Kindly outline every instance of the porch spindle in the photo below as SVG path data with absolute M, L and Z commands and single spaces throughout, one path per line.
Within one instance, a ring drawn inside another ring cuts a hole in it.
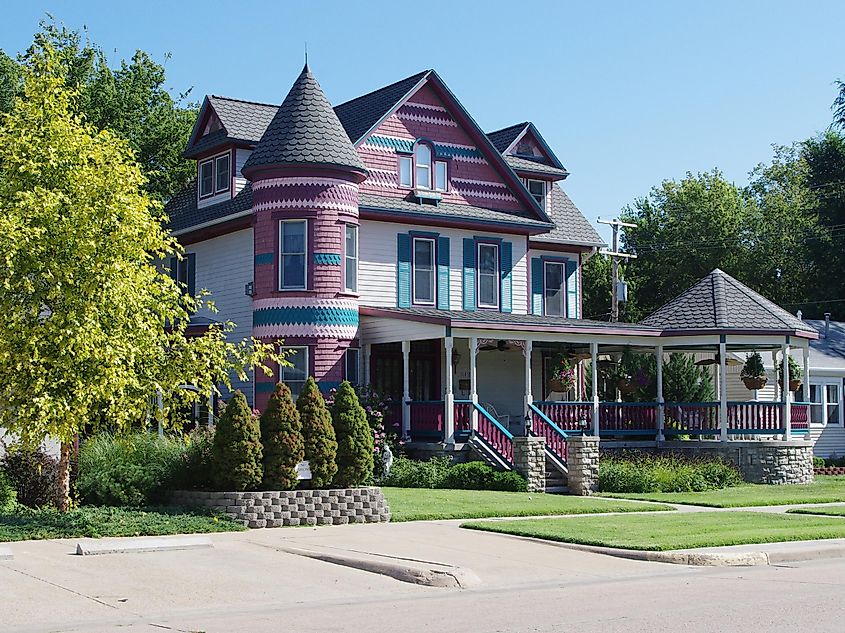
M 477 432 L 478 428 L 478 415 L 476 405 L 478 404 L 477 385 L 476 366 L 478 347 L 478 341 L 477 337 L 471 337 L 469 340 L 470 384 L 470 399 L 474 405 L 471 411 L 471 427 L 473 432 Z
M 532 371 L 531 362 L 533 346 L 533 341 L 527 338 L 523 352 L 525 359 L 525 385 L 524 422 L 527 427 L 532 419 L 530 406 L 533 402 L 532 383 Z
M 803 393 L 802 399 L 804 403 L 810 402 L 810 375 L 809 352 L 809 345 L 805 343 L 803 350 L 803 370 L 804 374 Z
M 407 340 L 402 341 L 403 369 L 403 387 L 402 410 L 402 437 L 407 439 L 410 435 L 410 389 L 409 366 L 409 359 L 411 342 Z
M 598 379 L 598 343 L 590 342 L 591 362 L 591 375 L 592 409 L 592 419 L 593 435 L 599 438 L 600 432 Z
M 728 437 L 728 421 L 727 386 L 726 356 L 727 352 L 726 347 L 726 338 L 722 335 L 719 345 L 719 386 L 718 384 L 720 403 L 719 419 L 720 431 L 720 440 L 727 443 Z
M 781 349 L 782 357 L 782 368 L 783 386 L 781 387 L 783 408 L 783 419 L 785 431 L 784 436 L 785 440 L 791 440 L 791 392 L 789 386 L 789 368 L 790 348 L 789 340 L 787 336 L 787 341 L 783 344 Z
M 452 356 L 454 347 L 454 339 L 452 336 L 444 337 L 445 363 L 445 390 L 444 394 L 445 416 L 445 421 L 444 438 L 446 444 L 455 444 L 455 439 L 454 435 L 455 429 L 454 395 L 453 393 L 453 373 Z
M 663 345 L 658 345 L 655 350 L 656 358 L 656 382 L 658 414 L 657 421 L 657 440 L 662 441 L 666 438 L 664 437 L 665 415 L 665 402 L 663 394 Z

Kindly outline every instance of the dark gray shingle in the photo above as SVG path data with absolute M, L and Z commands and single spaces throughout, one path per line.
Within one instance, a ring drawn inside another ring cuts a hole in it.
M 248 183 L 234 198 L 200 208 L 197 205 L 197 199 L 196 180 L 184 190 L 172 198 L 165 206 L 165 212 L 169 218 L 168 226 L 171 231 L 178 232 L 239 213 L 251 211 L 252 205 L 251 185 Z
M 504 158 L 510 167 L 517 172 L 528 172 L 556 177 L 562 179 L 569 175 L 565 169 L 560 169 L 544 162 L 540 159 L 533 160 L 528 158 L 511 155 L 506 155 Z
M 550 191 L 551 199 L 549 214 L 550 218 L 556 226 L 547 233 L 531 237 L 533 242 L 550 242 L 588 246 L 605 246 L 605 242 L 586 218 L 557 183 L 553 183 Z
M 525 129 L 530 124 L 527 122 L 523 122 L 502 129 L 487 133 L 486 135 L 500 153 L 504 153 L 513 142 Z

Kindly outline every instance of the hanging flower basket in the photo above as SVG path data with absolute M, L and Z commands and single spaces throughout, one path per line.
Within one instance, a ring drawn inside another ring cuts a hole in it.
M 618 379 L 617 383 L 617 387 L 620 392 L 625 395 L 632 395 L 636 390 L 636 385 L 629 377 L 623 377 Z
M 789 391 L 794 392 L 799 390 L 802 386 L 802 382 L 803 374 L 801 369 L 797 362 L 790 356 L 787 358 L 788 370 L 787 374 Z M 782 390 L 784 387 L 784 378 L 783 374 L 782 363 L 780 363 L 777 370 L 778 378 L 778 384 Z
M 757 352 L 753 352 L 747 356 L 746 360 L 740 375 L 743 382 L 748 390 L 758 390 L 763 388 L 767 383 L 768 379 L 762 359 L 761 355 Z
M 743 377 L 742 380 L 746 388 L 750 390 L 758 390 L 764 388 L 768 382 L 768 378 L 765 376 L 760 377 Z
M 562 392 L 567 392 L 575 387 L 575 371 L 569 359 L 565 356 L 559 354 L 553 358 L 550 374 L 549 384 L 551 391 Z
M 803 385 L 803 381 L 800 379 L 790 379 L 788 385 L 790 392 L 795 392 L 800 390 Z M 780 388 L 783 389 L 783 382 L 781 378 L 778 382 Z

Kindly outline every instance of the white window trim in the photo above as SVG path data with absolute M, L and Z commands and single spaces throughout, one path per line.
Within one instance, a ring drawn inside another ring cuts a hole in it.
M 449 188 L 448 168 L 448 164 L 446 161 L 438 160 L 433 162 L 434 166 L 434 174 L 433 183 L 435 191 L 447 192 Z M 437 186 L 437 167 L 442 164 L 444 171 L 444 185 L 442 188 Z
M 553 316 L 566 317 L 568 309 L 568 291 L 566 275 L 566 263 L 558 261 L 543 261 L 543 308 L 544 316 Z M 549 265 L 558 266 L 562 268 L 562 277 L 561 296 L 561 314 L 549 314 L 547 307 L 548 302 L 546 297 L 548 296 L 546 283 L 547 279 L 546 272 Z
M 214 186 L 214 195 L 228 191 L 231 189 L 232 174 L 232 159 L 230 151 L 214 157 L 214 166 L 213 170 Z M 225 188 L 217 188 L 218 172 L 218 161 L 224 158 L 227 158 L 229 165 L 227 182 Z
M 398 162 L 399 170 L 397 174 L 400 187 L 413 188 L 414 178 L 414 156 L 400 155 L 398 158 Z M 403 161 L 407 161 L 409 164 L 409 183 L 403 183 L 401 179 L 401 165 Z
M 344 355 L 344 378 L 354 385 L 361 384 L 361 353 L 360 348 L 349 347 Z M 357 380 L 353 381 L 349 379 L 349 352 L 355 352 L 356 360 L 355 360 Z
M 214 164 L 215 158 L 213 157 L 200 161 L 198 164 L 198 182 L 197 191 L 199 199 L 206 199 L 215 196 L 215 171 Z M 202 184 L 203 180 L 202 175 L 202 169 L 207 164 L 211 166 L 211 188 L 209 193 L 202 194 Z
M 821 392 L 821 400 L 817 403 L 810 402 L 810 416 L 811 426 L 817 428 L 823 428 L 827 426 L 834 426 L 841 427 L 843 424 L 843 415 L 845 415 L 843 408 L 843 379 L 835 377 L 822 377 L 811 376 L 810 382 L 810 386 L 816 386 Z M 827 419 L 827 412 L 830 405 L 827 398 L 827 387 L 831 385 L 836 385 L 839 392 L 838 413 L 838 421 L 833 423 L 828 424 Z M 812 422 L 812 406 L 820 406 L 822 410 L 822 422 Z
M 530 183 L 534 182 L 539 183 L 543 186 L 543 203 L 538 202 L 541 206 L 541 207 L 545 208 L 546 202 L 548 195 L 548 189 L 546 181 L 538 179 L 525 178 L 525 184 L 526 188 L 531 196 L 534 197 L 534 193 L 531 193 L 530 187 Z
M 422 142 L 417 142 L 414 147 L 413 160 L 413 176 L 415 188 L 422 189 L 433 190 L 433 165 L 435 161 L 435 155 L 432 147 L 426 143 Z M 417 161 L 417 148 L 421 145 L 426 147 L 429 153 L 429 163 L 426 165 L 419 165 Z M 417 177 L 417 170 L 421 167 L 425 168 L 428 172 L 428 184 L 419 184 Z
M 297 354 L 303 354 L 305 361 L 305 378 L 301 381 L 293 381 L 297 384 L 301 383 L 304 385 L 310 374 L 310 351 L 308 346 L 281 346 L 280 350 L 281 352 L 293 350 L 296 350 Z M 290 386 L 288 382 L 285 380 L 284 367 L 280 367 L 280 371 L 279 380 Z
M 477 307 L 483 308 L 499 309 L 501 302 L 501 275 L 500 248 L 498 244 L 486 242 L 479 242 L 476 246 L 476 291 Z M 481 302 L 481 280 L 480 263 L 481 259 L 480 254 L 481 248 L 495 248 L 496 256 L 496 265 L 494 268 L 494 272 L 497 284 L 494 284 L 496 299 L 496 304 L 485 304 Z
M 278 287 L 279 291 L 303 291 L 308 289 L 308 254 L 309 250 L 308 229 L 308 219 L 280 220 L 278 232 L 279 239 L 278 252 Z M 303 281 L 304 285 L 300 287 L 283 287 L 283 224 L 303 223 L 305 227 L 304 232 L 304 270 Z
M 359 229 L 358 225 L 346 223 L 344 230 L 344 268 L 343 272 L 344 280 L 344 291 L 354 293 L 358 293 L 358 275 L 360 254 L 359 233 Z M 349 255 L 347 247 L 347 241 L 346 232 L 350 228 L 354 228 L 355 257 Z M 355 260 L 355 273 L 354 288 L 347 286 L 347 279 L 348 263 L 350 259 Z
M 199 200 L 204 200 L 232 190 L 232 175 L 233 165 L 232 154 L 229 150 L 199 161 L 197 169 L 197 195 Z M 218 159 L 228 156 L 229 162 L 229 175 L 226 188 L 222 189 L 217 189 L 217 163 Z M 211 163 L 211 193 L 202 194 L 202 166 Z
M 413 237 L 411 246 L 412 260 L 412 268 L 411 272 L 412 284 L 412 304 L 430 306 L 436 305 L 437 295 L 437 246 L 435 238 L 423 237 Z M 415 245 L 417 241 L 423 241 L 431 243 L 432 252 L 432 259 L 430 276 L 431 280 L 432 300 L 427 300 L 417 299 L 416 294 L 416 270 L 417 270 Z

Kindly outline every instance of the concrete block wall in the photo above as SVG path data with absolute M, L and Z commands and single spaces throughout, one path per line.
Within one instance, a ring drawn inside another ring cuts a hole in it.
M 172 505 L 190 507 L 201 507 L 225 514 L 230 518 L 252 528 L 310 525 L 335 525 L 351 523 L 367 523 L 388 522 L 391 516 L 387 502 L 380 488 L 376 487 L 346 489 L 238 492 L 174 491 L 170 500 Z

